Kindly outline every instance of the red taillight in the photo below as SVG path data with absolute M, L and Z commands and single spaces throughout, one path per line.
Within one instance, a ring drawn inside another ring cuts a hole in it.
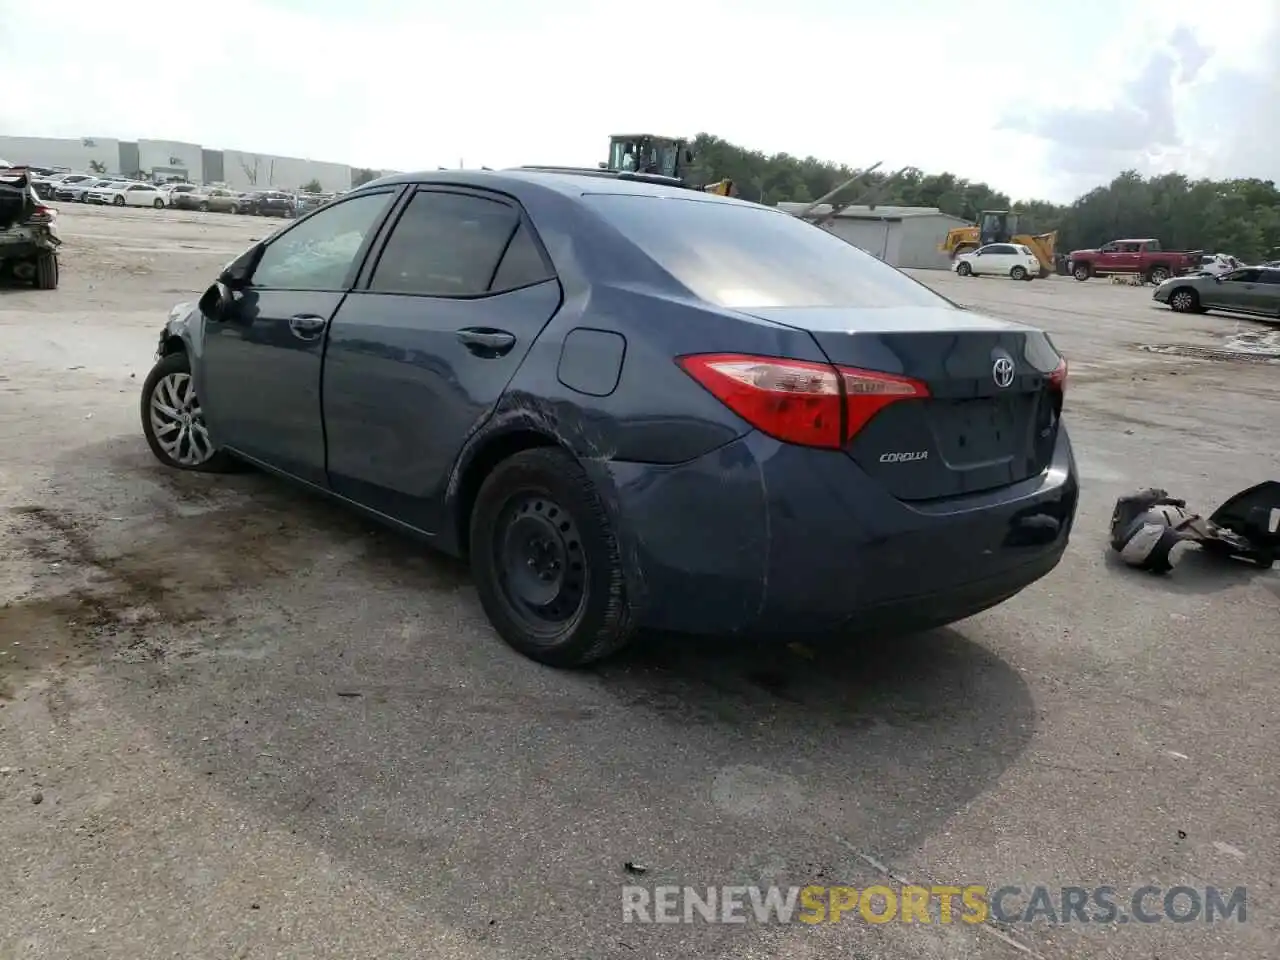
M 819 362 L 735 354 L 681 356 L 676 363 L 724 404 L 757 429 L 780 440 L 801 445 L 833 449 L 840 448 L 870 421 L 879 410 L 897 400 L 928 397 L 928 388 L 919 381 L 895 375 L 836 366 Z
M 56 209 L 41 205 L 35 207 L 31 216 L 31 221 L 51 221 L 55 219 L 56 215 Z
M 1068 375 L 1068 364 L 1066 358 L 1060 358 L 1058 365 L 1055 369 L 1049 376 L 1049 382 L 1051 387 L 1061 393 L 1065 393 L 1065 389 Z

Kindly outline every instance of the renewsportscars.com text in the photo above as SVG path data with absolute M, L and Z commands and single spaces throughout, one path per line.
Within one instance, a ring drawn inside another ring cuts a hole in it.
M 907 885 L 771 887 L 735 886 L 710 887 L 629 885 L 622 888 L 623 921 L 629 923 L 715 923 L 830 924 L 839 922 L 973 924 L 994 920 L 1007 924 L 1118 924 L 1246 922 L 1246 888 L 1142 886 L 1128 892 L 1112 886 L 1003 886 L 992 889 L 986 885 L 924 886 Z

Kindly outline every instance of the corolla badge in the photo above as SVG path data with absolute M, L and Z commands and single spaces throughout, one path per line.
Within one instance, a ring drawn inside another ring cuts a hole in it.
M 1013 382 L 1015 369 L 1013 361 L 1008 357 L 1000 357 L 995 360 L 992 371 L 993 379 L 997 386 L 1001 388 L 1008 388 Z

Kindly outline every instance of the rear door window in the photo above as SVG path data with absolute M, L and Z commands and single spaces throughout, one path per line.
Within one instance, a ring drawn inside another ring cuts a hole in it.
M 1257 269 L 1246 269 L 1244 270 L 1239 270 L 1227 275 L 1224 279 L 1233 282 L 1241 282 L 1250 283 L 1257 282 L 1261 275 L 1261 271 Z
M 1280 286 L 1280 270 L 1272 269 L 1265 269 L 1260 273 L 1259 282 L 1274 285 Z
M 583 201 L 689 291 L 706 302 L 729 308 L 770 307 L 908 307 L 954 308 L 952 304 L 915 280 L 827 231 L 774 209 L 748 203 L 630 194 L 586 194 Z
M 373 292 L 444 297 L 467 297 L 488 293 L 510 247 L 515 247 L 509 275 L 520 279 L 520 249 L 525 250 L 525 276 L 529 268 L 527 235 L 517 248 L 518 233 L 523 233 L 519 211 L 507 203 L 470 194 L 424 190 L 414 196 L 396 224 L 378 260 L 368 288 Z

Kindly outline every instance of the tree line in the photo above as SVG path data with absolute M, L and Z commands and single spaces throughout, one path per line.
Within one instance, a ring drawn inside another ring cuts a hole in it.
M 1012 210 L 1020 213 L 1021 229 L 1035 234 L 1057 230 L 1059 251 L 1094 247 L 1113 239 L 1128 237 L 1157 238 L 1168 249 L 1201 250 L 1231 254 L 1247 262 L 1280 258 L 1280 192 L 1273 181 L 1256 179 L 1193 180 L 1177 172 L 1146 178 L 1131 169 L 1066 205 L 1037 200 L 1013 202 L 1008 195 L 983 182 L 974 182 L 949 173 L 929 174 L 912 167 L 899 173 L 877 170 L 851 189 L 852 199 L 869 193 L 876 204 L 936 207 L 949 214 L 974 223 L 982 210 Z M 704 132 L 695 138 L 692 177 L 703 182 L 732 178 L 742 198 L 771 205 L 786 201 L 809 202 L 824 195 L 858 172 L 844 165 L 782 153 L 770 155 L 744 148 Z

